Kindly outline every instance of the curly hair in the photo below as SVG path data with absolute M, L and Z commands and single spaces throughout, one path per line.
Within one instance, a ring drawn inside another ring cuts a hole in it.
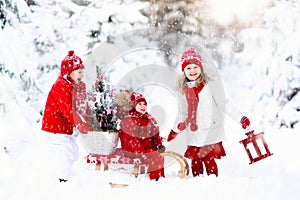
M 125 111 L 128 111 L 132 109 L 133 105 L 133 104 L 130 98 L 130 95 L 128 91 L 123 91 L 119 92 L 116 96 L 116 101 L 117 105 L 121 106 Z

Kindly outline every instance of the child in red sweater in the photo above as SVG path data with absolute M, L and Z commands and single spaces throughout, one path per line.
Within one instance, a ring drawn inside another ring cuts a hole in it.
M 73 164 L 78 158 L 78 148 L 76 142 L 76 138 L 73 133 L 73 129 L 77 128 L 81 133 L 85 134 L 92 129 L 85 121 L 83 117 L 77 112 L 74 101 L 74 97 L 75 93 L 74 86 L 82 81 L 84 66 L 80 57 L 74 54 L 74 51 L 71 50 L 61 63 L 61 70 L 59 76 L 49 92 L 44 110 L 42 124 L 42 129 L 50 146 L 50 148 L 53 152 L 52 156 L 53 160 L 51 163 L 54 166 L 49 168 L 54 170 L 53 171 L 54 176 L 62 182 L 67 181 L 70 175 L 71 168 Z

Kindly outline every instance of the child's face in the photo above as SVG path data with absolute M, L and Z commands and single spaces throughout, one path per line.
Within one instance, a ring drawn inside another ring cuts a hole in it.
M 70 75 L 71 79 L 77 84 L 80 83 L 80 82 L 84 76 L 84 70 L 82 69 L 77 69 L 79 70 L 74 70 Z
M 189 65 L 184 68 L 185 77 L 186 76 L 188 80 L 193 81 L 194 81 L 199 77 L 201 73 L 201 69 L 198 65 L 192 64 Z
M 135 110 L 138 112 L 144 114 L 147 112 L 147 104 L 144 102 L 140 102 L 136 105 Z

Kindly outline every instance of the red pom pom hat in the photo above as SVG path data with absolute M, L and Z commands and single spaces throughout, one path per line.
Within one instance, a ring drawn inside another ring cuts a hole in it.
M 75 55 L 73 50 L 70 50 L 65 58 L 62 60 L 61 65 L 61 76 L 69 75 L 74 71 L 80 69 L 84 69 L 84 65 L 82 64 L 82 60 L 79 56 Z
M 190 64 L 195 64 L 201 68 L 201 71 L 203 67 L 202 64 L 202 59 L 201 55 L 196 52 L 194 48 L 189 48 L 188 50 L 183 53 L 181 60 L 182 71 L 184 71 L 185 67 Z
M 137 104 L 141 102 L 145 102 L 147 106 L 147 102 L 146 100 L 142 94 L 137 92 L 132 92 L 130 96 L 130 98 L 133 104 L 134 108 L 135 108 Z

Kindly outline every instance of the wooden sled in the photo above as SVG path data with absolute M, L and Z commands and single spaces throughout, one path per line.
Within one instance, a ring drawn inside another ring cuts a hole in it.
M 160 154 L 164 157 L 170 157 L 176 160 L 180 166 L 180 170 L 179 168 L 178 172 L 179 173 L 181 178 L 185 178 L 184 177 L 189 175 L 189 165 L 185 157 L 180 154 L 176 152 L 171 151 L 167 151 Z M 136 177 L 140 174 L 145 174 L 146 169 L 145 165 L 134 165 L 134 168 L 133 173 L 135 176 Z
M 180 168 L 178 171 L 180 178 L 184 178 L 184 177 L 189 175 L 189 165 L 187 161 L 184 156 L 176 152 L 171 151 L 167 151 L 160 154 L 164 157 L 169 157 L 176 160 L 177 163 L 179 164 Z M 114 157 L 110 156 L 110 158 L 108 162 L 104 163 L 103 162 L 101 163 L 101 159 L 103 159 L 103 156 L 98 155 L 94 154 L 89 155 L 84 158 L 87 160 L 87 163 L 95 163 L 96 165 L 95 170 L 100 170 L 101 164 L 103 164 L 104 166 L 103 170 L 109 170 L 109 164 L 118 164 L 116 163 L 110 163 L 111 161 Z M 146 166 L 142 163 L 133 163 L 131 162 L 127 164 L 135 165 L 133 167 L 133 173 L 136 178 L 140 174 L 145 174 L 146 172 Z M 122 184 L 114 183 L 110 182 L 109 185 L 113 188 L 123 188 L 129 185 L 125 184 Z
M 109 184 L 111 187 L 112 188 L 123 188 L 128 186 L 128 184 L 122 184 L 114 183 L 110 182 Z
M 189 165 L 187 161 L 184 156 L 176 152 L 171 151 L 167 151 L 160 154 L 165 157 L 166 156 L 172 157 L 172 158 L 176 159 L 176 160 L 179 164 L 180 165 L 180 169 L 178 171 L 180 175 L 181 178 L 183 178 L 188 175 L 189 175 Z

